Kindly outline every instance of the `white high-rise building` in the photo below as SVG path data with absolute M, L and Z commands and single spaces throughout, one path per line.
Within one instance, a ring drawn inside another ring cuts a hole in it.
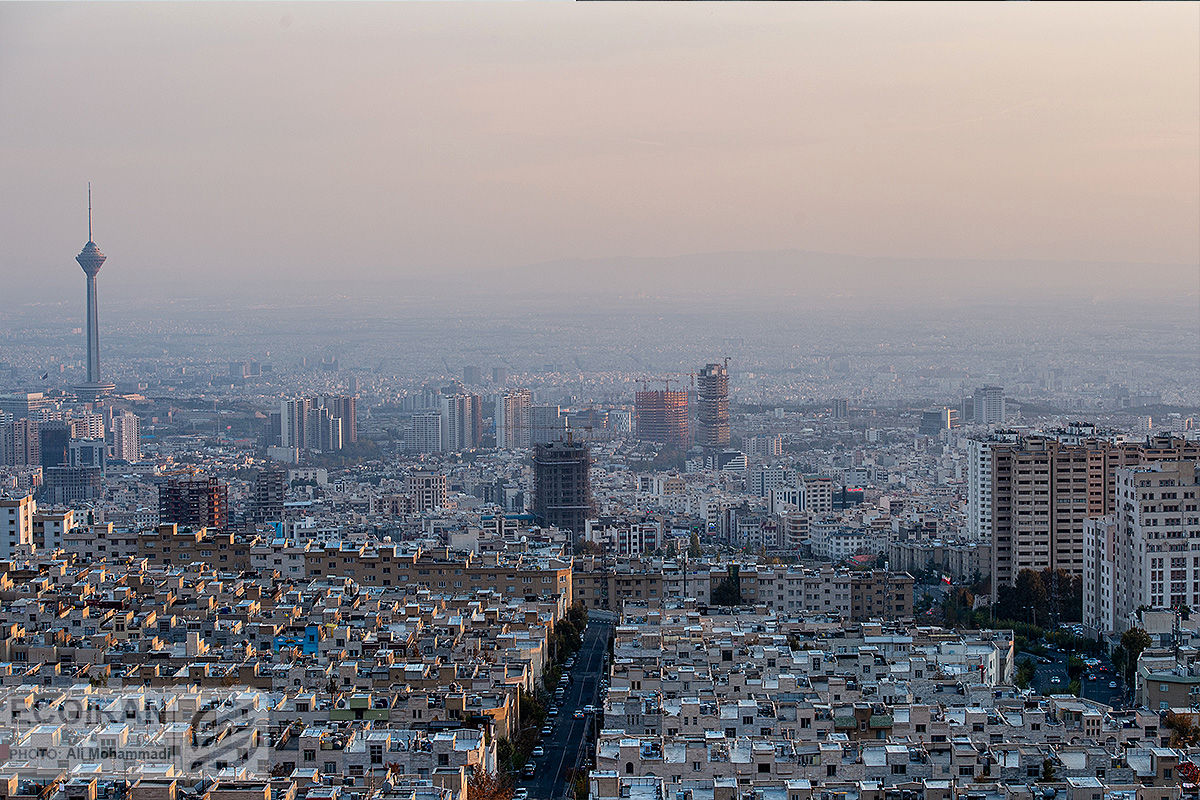
M 1089 521 L 1085 527 L 1084 592 L 1083 624 L 1099 634 L 1119 634 L 1138 624 L 1138 609 L 1200 608 L 1200 552 L 1193 548 L 1200 535 L 1200 461 L 1164 461 L 1117 469 L 1115 514 Z
M 93 413 L 85 413 L 71 419 L 72 438 L 79 439 L 105 439 L 105 420 L 103 414 Z
M 968 519 L 967 532 L 970 539 L 977 542 L 990 542 L 992 534 L 992 494 L 991 441 L 971 439 L 967 441 L 968 463 Z
M 340 397 L 323 398 L 309 397 L 282 400 L 280 406 L 280 447 L 332 451 L 343 450 L 347 436 L 345 426 L 352 424 L 353 411 L 343 411 L 348 407 L 341 404 L 346 400 Z M 347 417 L 335 416 L 335 410 L 341 413 L 348 413 Z
M 984 386 L 975 389 L 973 408 L 975 424 L 984 425 L 1000 425 L 1004 424 L 1006 417 L 1003 387 L 995 386 Z
M 407 442 L 409 451 L 420 453 L 428 453 L 439 452 L 443 450 L 442 429 L 442 416 L 440 412 L 425 412 L 413 415 L 411 422 L 412 428 L 412 438 Z
M 457 452 L 474 449 L 479 446 L 481 419 L 481 399 L 478 395 L 463 393 L 442 396 L 439 400 L 442 426 L 441 445 L 443 450 L 449 452 Z
M 112 425 L 113 457 L 131 462 L 141 461 L 140 432 L 140 419 L 135 415 L 127 411 L 122 414 L 113 418 Z
M 495 411 L 496 445 L 498 449 L 525 449 L 531 447 L 532 442 L 531 431 L 531 412 L 532 400 L 531 393 L 526 388 L 506 392 L 497 399 Z
M 617 409 L 611 409 L 608 413 L 608 427 L 609 431 L 615 434 L 627 435 L 633 433 L 633 412 L 627 408 L 621 408 Z
M 286 448 L 304 448 L 306 444 L 306 425 L 309 410 L 314 406 L 311 398 L 294 398 L 282 400 L 280 407 L 280 446 Z
M 33 518 L 37 510 L 37 505 L 31 494 L 18 498 L 0 498 L 0 559 L 8 559 L 18 552 L 21 547 L 31 547 L 33 543 Z
M 798 486 L 791 486 L 785 485 L 771 490 L 768 496 L 768 514 L 800 513 L 803 509 L 803 489 Z
M 813 475 L 806 475 L 801 480 L 801 486 L 802 490 L 800 510 L 819 515 L 833 513 L 833 480 L 827 476 Z
M 783 466 L 764 466 L 760 465 L 750 471 L 747 483 L 747 490 L 760 497 L 770 497 L 773 490 L 781 489 L 789 485 L 791 477 L 787 468 Z
M 448 483 L 445 475 L 424 470 L 417 470 L 407 476 L 405 484 L 405 492 L 413 498 L 414 510 L 418 513 L 422 513 L 446 506 L 448 493 L 447 491 Z

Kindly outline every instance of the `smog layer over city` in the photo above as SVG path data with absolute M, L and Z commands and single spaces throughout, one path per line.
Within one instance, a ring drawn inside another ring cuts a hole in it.
M 1200 3 L 0 3 L 0 800 L 1180 800 L 1200 794 L 1200 559 Z

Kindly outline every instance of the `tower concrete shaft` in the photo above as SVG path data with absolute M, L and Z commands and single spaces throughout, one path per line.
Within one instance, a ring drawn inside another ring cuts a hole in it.
M 99 355 L 98 312 L 96 278 L 94 274 L 89 274 L 86 279 L 87 289 L 86 329 L 87 345 L 87 360 L 86 379 L 88 383 L 100 383 Z
M 86 382 L 76 388 L 76 392 L 85 399 L 95 399 L 115 388 L 112 384 L 105 383 L 101 377 L 99 355 L 98 308 L 96 276 L 107 259 L 92 239 L 91 208 L 91 188 L 89 183 L 89 239 L 76 259 L 86 276 Z

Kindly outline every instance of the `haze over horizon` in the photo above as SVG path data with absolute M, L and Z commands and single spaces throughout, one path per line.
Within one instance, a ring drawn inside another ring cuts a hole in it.
M 8 202 L 0 223 L 0 274 L 19 301 L 82 284 L 72 258 L 85 240 L 85 181 L 96 186 L 96 241 L 111 258 L 100 278 L 102 303 L 136 287 L 222 294 L 274 286 L 282 295 L 331 280 L 355 291 L 521 294 L 686 295 L 711 290 L 750 298 L 813 293 L 900 302 L 921 298 L 951 301 L 1075 292 L 1089 300 L 1154 299 L 1195 304 L 1200 287 L 1200 9 L 1196 6 L 884 6 L 806 4 L 739 7 L 502 5 L 2 5 L 0 11 L 0 178 Z

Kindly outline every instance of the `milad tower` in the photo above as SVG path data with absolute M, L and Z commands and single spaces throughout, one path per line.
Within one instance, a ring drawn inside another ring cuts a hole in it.
M 96 276 L 107 258 L 99 249 L 92 238 L 92 219 L 91 184 L 88 183 L 88 215 L 89 239 L 76 259 L 86 275 L 86 335 L 87 357 L 86 382 L 73 388 L 80 400 L 94 401 L 114 390 L 116 385 L 102 381 L 100 371 L 98 322 L 98 310 Z

